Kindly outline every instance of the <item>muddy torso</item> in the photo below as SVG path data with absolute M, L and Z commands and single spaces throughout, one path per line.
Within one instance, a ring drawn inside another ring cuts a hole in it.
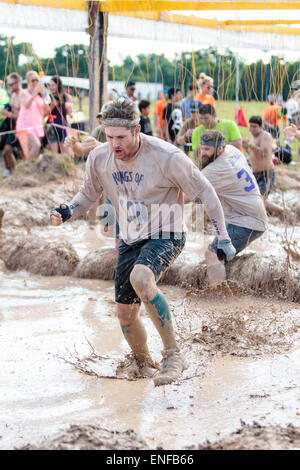
M 272 157 L 272 138 L 270 134 L 264 131 L 262 131 L 257 138 L 253 137 L 252 140 L 255 146 L 262 147 L 263 145 L 265 149 L 264 156 L 261 156 L 261 152 L 257 152 L 255 149 L 249 148 L 249 155 L 253 172 L 256 173 L 272 169 L 274 168 Z

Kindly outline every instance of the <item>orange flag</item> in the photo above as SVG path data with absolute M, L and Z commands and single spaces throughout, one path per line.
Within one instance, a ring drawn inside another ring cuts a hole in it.
M 235 120 L 239 126 L 244 127 L 248 127 L 247 121 L 243 110 L 242 108 L 237 109 L 239 110 L 235 110 Z

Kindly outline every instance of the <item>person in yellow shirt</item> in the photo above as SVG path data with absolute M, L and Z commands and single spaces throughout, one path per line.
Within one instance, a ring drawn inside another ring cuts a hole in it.
M 194 100 L 196 100 L 200 101 L 203 105 L 206 104 L 211 104 L 214 108 L 216 107 L 215 102 L 215 100 L 212 94 L 213 94 L 213 81 L 212 77 L 209 76 L 204 73 L 201 73 L 199 77 L 199 82 L 198 80 L 200 91 L 200 93 L 195 96 Z

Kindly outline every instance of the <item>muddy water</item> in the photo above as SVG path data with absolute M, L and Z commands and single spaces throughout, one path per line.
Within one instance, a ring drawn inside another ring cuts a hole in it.
M 112 369 L 115 362 L 128 350 L 114 316 L 113 282 L 72 279 L 65 277 L 44 278 L 23 273 L 7 273 L 1 265 L 2 273 L 0 283 L 0 354 L 1 380 L 0 407 L 0 450 L 38 442 L 45 437 L 50 437 L 71 424 L 97 424 L 112 430 L 134 429 L 152 449 L 159 445 L 169 449 L 181 448 L 214 439 L 238 428 L 241 419 L 250 423 L 255 420 L 265 424 L 300 424 L 299 409 L 300 350 L 295 342 L 290 351 L 281 354 L 243 358 L 230 355 L 197 356 L 195 349 L 187 350 L 191 365 L 181 382 L 156 389 L 150 380 L 129 381 L 113 379 L 102 379 L 82 374 L 60 358 L 79 357 L 90 354 L 89 340 L 99 355 L 107 355 L 107 370 Z M 186 292 L 178 288 L 164 288 L 173 308 L 178 329 L 185 313 L 183 302 Z M 190 328 L 196 328 L 208 306 L 221 315 L 224 301 L 197 299 L 198 315 Z M 144 316 L 154 359 L 159 360 L 161 345 L 150 321 Z M 294 304 L 284 305 L 284 315 L 294 315 L 299 323 L 300 307 Z M 243 308 L 249 303 L 259 310 L 267 305 L 258 299 L 246 298 L 241 301 Z M 272 302 L 272 308 L 280 311 L 283 306 L 280 302 Z M 199 365 L 201 372 L 198 377 L 191 378 Z M 238 297 L 228 302 L 240 303 Z

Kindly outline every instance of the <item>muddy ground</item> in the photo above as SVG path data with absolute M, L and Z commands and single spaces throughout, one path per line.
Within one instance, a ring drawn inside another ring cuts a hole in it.
M 293 449 L 300 448 L 300 401 L 299 388 L 300 366 L 300 329 L 299 254 L 300 226 L 298 221 L 300 184 L 297 169 L 279 169 L 277 187 L 270 200 L 287 210 L 296 218 L 293 224 L 285 222 L 285 218 L 272 216 L 268 233 L 251 245 L 227 270 L 229 281 L 217 289 L 208 289 L 203 256 L 205 246 L 212 237 L 209 226 L 203 238 L 190 234 L 184 252 L 164 278 L 161 287 L 170 301 L 178 338 L 189 365 L 178 382 L 156 389 L 150 379 L 127 380 L 116 375 L 116 367 L 129 351 L 114 316 L 113 280 L 115 252 L 113 238 L 98 238 L 99 231 L 90 219 L 81 219 L 57 228 L 49 227 L 49 209 L 60 202 L 69 201 L 79 186 L 82 178 L 82 165 L 76 168 L 68 163 L 49 159 L 33 168 L 21 168 L 22 185 L 17 186 L 17 174 L 0 185 L 0 207 L 5 211 L 0 239 L 0 359 L 1 363 L 0 426 L 0 449 Z M 142 311 L 154 360 L 160 361 L 161 342 L 143 308 Z

